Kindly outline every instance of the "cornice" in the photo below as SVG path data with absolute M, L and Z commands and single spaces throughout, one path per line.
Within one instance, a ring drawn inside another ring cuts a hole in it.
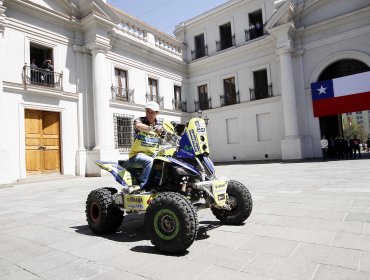
M 20 94 L 28 94 L 37 96 L 41 95 L 42 96 L 54 97 L 57 98 L 77 100 L 79 99 L 79 95 L 76 93 L 68 92 L 57 90 L 50 88 L 46 88 L 29 85 L 26 86 L 22 84 L 3 81 L 3 92 L 6 92 Z
M 120 31 L 114 29 L 113 31 L 109 33 L 109 37 L 111 38 L 112 46 L 125 47 L 129 46 L 134 48 L 133 51 L 138 48 L 144 51 L 153 54 L 151 55 L 161 56 L 168 60 L 169 59 L 175 61 L 182 61 L 182 56 L 174 52 L 167 51 L 156 46 L 146 41 L 130 36 L 127 34 Z
M 67 44 L 69 42 L 70 38 L 61 35 L 56 33 L 50 32 L 50 30 L 44 29 L 39 28 L 35 26 L 30 26 L 23 22 L 21 22 L 15 19 L 9 19 L 8 17 L 7 22 L 7 26 L 14 29 L 25 33 L 26 36 L 33 36 L 33 37 L 41 39 L 48 42 L 52 41 L 53 42 L 58 42 L 63 44 Z
M 279 25 L 285 25 L 285 24 L 293 21 L 295 17 L 295 13 L 297 12 L 297 7 L 296 0 L 286 0 L 282 1 L 277 1 L 275 2 L 279 5 L 277 9 L 269 19 L 265 27 L 270 33 L 270 29 L 273 29 L 279 26 L 278 24 L 280 20 L 284 22 Z
M 303 27 L 298 31 L 306 33 L 317 32 L 317 29 L 323 29 L 321 28 L 329 29 L 337 25 L 339 21 L 344 21 L 348 19 L 349 18 L 353 18 L 357 20 L 361 18 L 366 18 L 369 16 L 370 12 L 370 4 L 368 7 L 364 8 L 337 16 L 308 26 Z
M 93 11 L 90 12 L 81 19 L 81 26 L 84 31 L 88 31 L 92 29 L 97 27 L 105 29 L 107 31 L 111 30 L 112 28 L 116 26 L 116 24 L 100 14 L 96 13 Z
M 3 0 L 6 7 L 11 8 L 15 10 L 21 11 L 21 12 L 46 21 L 54 23 L 60 26 L 74 30 L 79 27 L 79 21 L 72 13 L 67 15 L 68 14 L 63 14 L 40 5 L 32 1 L 26 0 Z
M 4 32 L 6 26 L 7 26 L 5 14 L 6 7 L 4 6 L 3 5 L 3 0 L 0 0 L 0 36 L 1 34 L 1 37 Z
M 92 52 L 96 51 L 101 52 L 107 53 L 111 48 L 110 40 L 107 38 L 102 36 L 96 35 L 95 36 L 94 40 L 86 44 L 85 47 L 91 51 Z
M 172 80 L 181 80 L 180 75 L 174 75 L 173 73 L 164 71 L 148 65 L 139 62 L 135 60 L 120 56 L 113 52 L 107 52 L 106 58 L 118 64 L 123 64 L 127 66 L 135 68 L 140 69 L 148 73 L 152 73 L 161 76 L 166 77 Z M 174 60 L 169 60 L 168 56 L 159 56 L 157 52 L 149 50 L 143 49 L 139 50 L 132 46 L 127 45 L 125 49 L 128 51 L 142 56 L 147 55 L 151 57 L 151 59 L 159 64 L 164 65 L 171 68 L 184 74 L 186 73 L 186 63 L 182 61 Z M 139 53 L 142 52 L 142 54 Z
M 139 19 L 134 17 L 115 7 L 109 4 L 106 5 L 118 16 L 121 23 L 125 23 L 134 26 L 147 32 L 149 32 L 158 37 L 163 38 L 163 40 L 166 40 L 173 44 L 177 44 L 182 43 L 177 40 L 177 39 L 170 35 L 144 22 Z

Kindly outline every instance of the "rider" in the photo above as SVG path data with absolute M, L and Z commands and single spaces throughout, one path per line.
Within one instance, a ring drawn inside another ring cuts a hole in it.
M 159 141 L 160 135 L 163 131 L 162 126 L 158 124 L 158 122 L 156 118 L 159 113 L 159 106 L 155 101 L 151 101 L 146 104 L 145 108 L 146 112 L 146 116 L 137 118 L 134 120 L 135 140 L 133 145 L 130 150 L 129 155 L 128 168 L 143 168 L 142 172 L 141 179 L 140 189 L 144 189 L 148 181 L 151 171 L 154 159 L 153 156 L 157 150 Z

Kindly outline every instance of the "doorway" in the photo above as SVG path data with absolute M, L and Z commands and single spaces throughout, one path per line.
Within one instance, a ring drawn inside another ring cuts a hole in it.
M 26 164 L 26 169 L 27 175 L 51 173 L 60 173 L 61 160 L 60 151 L 60 113 L 54 112 L 36 110 L 26 109 L 25 112 L 25 142 Z
M 370 67 L 361 61 L 354 59 L 342 59 L 331 64 L 323 70 L 319 77 L 317 81 L 324 81 L 342 77 L 361 73 L 365 72 L 370 71 Z M 343 138 L 343 133 L 342 114 L 339 115 L 325 116 L 319 118 L 321 136 L 325 135 L 326 138 L 339 136 Z

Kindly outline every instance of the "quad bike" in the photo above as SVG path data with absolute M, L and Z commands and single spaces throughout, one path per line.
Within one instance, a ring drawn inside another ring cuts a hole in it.
M 136 213 L 145 213 L 145 224 L 152 243 L 157 249 L 167 253 L 183 253 L 193 242 L 197 236 L 198 224 L 197 210 L 204 208 L 210 208 L 217 219 L 225 224 L 236 225 L 242 224 L 250 215 L 252 210 L 252 198 L 247 188 L 241 182 L 216 177 L 214 165 L 209 156 L 208 140 L 205 121 L 201 118 L 193 118 L 186 125 L 163 122 L 164 135 L 158 152 L 155 156 L 152 171 L 146 188 L 136 193 L 126 193 L 127 188 L 138 184 L 140 170 L 128 169 L 126 161 L 112 162 L 94 161 L 99 167 L 111 173 L 119 184 L 123 186 L 122 191 L 115 188 L 102 188 L 91 191 L 86 202 L 86 215 L 89 226 L 94 233 L 101 234 L 113 232 L 121 225 L 125 214 Z

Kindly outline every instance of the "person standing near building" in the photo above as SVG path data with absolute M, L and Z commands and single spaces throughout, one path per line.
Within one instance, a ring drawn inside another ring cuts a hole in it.
M 44 82 L 45 82 L 47 86 L 53 86 L 54 81 L 53 70 L 54 72 L 54 67 L 52 64 L 52 63 L 51 59 L 47 59 L 45 60 L 44 61 L 42 67 L 44 70 Z
M 325 136 L 326 135 L 323 135 L 321 141 L 320 141 L 323 157 L 324 161 L 328 160 L 327 159 L 328 145 L 329 145 L 328 141 Z
M 163 131 L 162 126 L 158 124 L 157 118 L 156 118 L 159 113 L 159 106 L 155 101 L 151 101 L 146 104 L 145 108 L 146 112 L 146 116 L 137 118 L 134 121 L 135 138 L 134 143 L 131 148 L 129 155 L 128 168 L 142 168 L 142 172 L 140 180 L 140 190 L 144 189 L 149 179 L 154 160 L 153 156 L 156 152 L 158 148 L 160 136 Z
M 361 142 L 357 137 L 357 135 L 354 135 L 354 137 L 352 141 L 353 145 L 353 155 L 355 159 L 356 157 L 356 152 L 357 150 L 359 154 L 359 158 L 363 157 L 361 156 L 360 143 Z
M 31 75 L 31 82 L 32 84 L 39 83 L 39 80 L 38 75 L 39 77 L 38 67 L 36 63 L 36 60 L 33 58 L 30 65 Z
M 368 136 L 366 143 L 367 153 L 370 153 L 370 139 Z

